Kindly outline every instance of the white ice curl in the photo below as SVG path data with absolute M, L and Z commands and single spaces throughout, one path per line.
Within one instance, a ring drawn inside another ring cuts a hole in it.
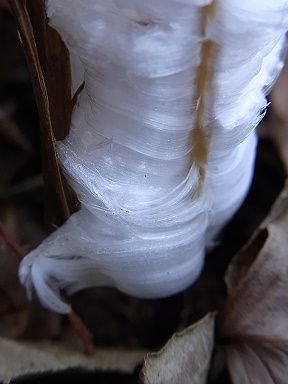
M 287 26 L 287 1 L 218 0 L 216 10 L 206 29 L 206 36 L 201 35 L 200 27 L 202 7 L 211 1 L 197 0 L 47 0 L 47 12 L 51 25 L 59 32 L 71 52 L 74 90 L 84 77 L 85 85 L 74 110 L 69 136 L 57 145 L 60 162 L 81 203 L 81 209 L 26 257 L 20 265 L 20 279 L 30 293 L 33 287 L 44 306 L 61 313 L 69 313 L 70 307 L 60 299 L 59 290 L 64 290 L 69 294 L 91 286 L 113 286 L 128 294 L 140 297 L 162 297 L 179 292 L 195 281 L 203 265 L 205 248 L 240 206 L 249 187 L 253 171 L 256 143 L 254 131 L 262 116 L 267 103 L 265 93 L 274 82 L 282 66 L 282 54 Z M 191 140 L 196 115 L 195 86 L 198 68 L 201 62 L 201 45 L 208 38 L 215 42 L 217 49 L 213 65 L 213 80 L 210 85 L 205 118 L 205 128 L 211 137 L 210 148 L 205 181 L 199 194 L 199 167 L 191 158 L 196 143 Z

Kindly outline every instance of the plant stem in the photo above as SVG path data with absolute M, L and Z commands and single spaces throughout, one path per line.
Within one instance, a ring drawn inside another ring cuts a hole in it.
M 84 348 L 84 352 L 88 354 L 92 354 L 95 349 L 92 340 L 92 336 L 90 332 L 79 316 L 72 310 L 68 315 L 70 325 L 75 333 L 80 339 L 82 343 Z M 0 235 L 4 240 L 7 245 L 11 248 L 19 260 L 23 259 L 26 253 L 25 251 L 17 241 L 0 221 Z

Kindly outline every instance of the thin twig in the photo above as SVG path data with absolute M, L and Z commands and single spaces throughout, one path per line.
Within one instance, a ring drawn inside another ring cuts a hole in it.
M 72 310 L 68 315 L 69 321 L 72 328 L 75 333 L 81 340 L 84 348 L 84 352 L 88 354 L 92 354 L 95 350 L 92 341 L 92 336 L 90 332 L 79 316 Z M 19 260 L 23 259 L 26 253 L 25 251 L 13 236 L 9 232 L 4 225 L 0 221 L 0 235 L 6 243 L 13 251 Z
M 92 335 L 81 319 L 77 314 L 76 312 L 72 310 L 68 315 L 69 320 L 71 325 L 72 326 L 74 331 L 82 341 L 83 343 L 84 349 L 85 347 L 84 352 L 89 355 L 94 354 L 95 350 L 92 340 Z
M 23 259 L 26 253 L 24 250 L 13 237 L 2 223 L 0 221 L 0 234 L 8 246 L 12 249 L 19 260 Z

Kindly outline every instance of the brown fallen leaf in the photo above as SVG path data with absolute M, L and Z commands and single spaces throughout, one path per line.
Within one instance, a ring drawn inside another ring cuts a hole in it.
M 214 314 L 210 313 L 198 322 L 185 329 L 181 333 L 176 333 L 160 351 L 149 355 L 145 359 L 141 375 L 142 380 L 144 384 L 205 384 L 207 379 L 214 342 Z
M 226 275 L 226 281 L 228 289 L 228 299 L 224 309 L 220 313 L 218 319 L 218 330 L 221 340 L 220 348 L 224 353 L 233 384 L 282 384 L 287 383 L 288 371 L 288 224 L 288 181 L 283 191 L 273 207 L 270 215 L 247 246 L 235 257 L 230 266 Z
M 0 380 L 3 384 L 10 383 L 11 380 L 35 374 L 53 373 L 62 371 L 73 368 L 78 368 L 82 370 L 91 371 L 99 370 L 104 371 L 113 371 L 115 370 L 123 372 L 132 373 L 135 368 L 142 360 L 147 351 L 141 350 L 137 350 L 131 351 L 127 350 L 107 349 L 98 349 L 93 356 L 87 356 L 80 352 L 78 347 L 71 341 L 63 342 L 23 342 L 0 338 L 0 348 L 1 352 L 0 359 Z

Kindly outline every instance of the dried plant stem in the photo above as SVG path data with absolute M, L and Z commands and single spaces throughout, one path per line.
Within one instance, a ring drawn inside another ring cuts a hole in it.
M 72 309 L 68 316 L 70 324 L 72 328 L 75 333 L 81 340 L 84 348 L 84 352 L 88 354 L 92 354 L 95 349 L 92 340 L 92 336 L 90 332 L 79 316 Z M 4 224 L 0 222 L 0 235 L 8 246 L 12 249 L 18 259 L 18 260 L 22 260 L 26 253 L 25 251 L 17 241 L 11 234 L 4 225 Z
M 3 238 L 5 242 L 13 251 L 19 260 L 20 260 L 24 257 L 26 252 L 22 248 L 9 232 L 4 225 L 0 222 L 0 234 L 2 238 Z
M 71 326 L 76 334 L 77 334 L 82 341 L 84 348 L 84 352 L 89 355 L 94 354 L 95 350 L 92 340 L 92 335 L 81 319 L 77 314 L 76 312 L 72 310 L 68 315 L 68 316 Z
M 52 29 L 47 26 L 44 1 L 20 0 L 9 0 L 10 7 L 20 34 L 27 62 L 39 115 L 42 141 L 43 169 L 43 173 L 45 185 L 46 203 L 49 207 L 50 223 L 55 223 L 59 225 L 69 218 L 71 212 L 76 209 L 75 202 L 69 192 L 59 166 L 55 146 L 55 139 L 63 138 L 67 133 L 70 123 L 71 107 L 70 74 L 70 64 L 68 64 L 68 54 L 59 37 Z M 55 77 L 59 72 L 61 81 Z M 53 89 L 52 84 L 56 84 L 57 89 Z M 51 51 L 54 56 L 50 57 Z M 33 23 L 37 19 L 37 24 Z M 54 76 L 54 81 L 50 76 Z M 56 114 L 56 105 L 58 109 Z M 59 85 L 62 84 L 64 89 Z

